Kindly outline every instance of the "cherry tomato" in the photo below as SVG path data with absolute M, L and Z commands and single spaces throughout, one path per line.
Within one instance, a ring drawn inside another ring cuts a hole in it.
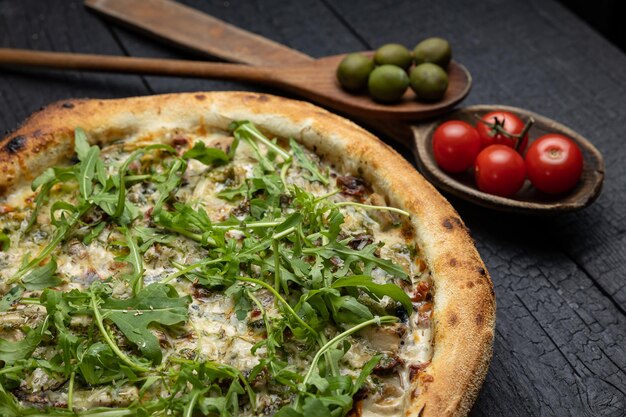
M 581 176 L 583 165 L 583 156 L 578 146 L 569 138 L 561 134 L 553 133 L 542 136 L 531 144 L 526 155 L 525 160 L 529 179 L 536 188 L 546 193 L 556 194 L 570 190 L 577 183 Z
M 483 148 L 493 144 L 500 144 L 515 148 L 516 144 L 516 140 L 496 131 L 496 130 L 488 125 L 500 124 L 502 129 L 512 135 L 517 135 L 521 134 L 524 128 L 525 124 L 519 117 L 512 113 L 505 111 L 496 111 L 485 114 L 477 124 L 476 128 L 481 138 Z M 519 153 L 523 154 L 528 142 L 528 133 L 522 139 L 518 149 Z
M 435 131 L 433 137 L 433 148 L 435 160 L 442 169 L 451 173 L 456 173 L 464 171 L 472 165 L 481 148 L 481 140 L 475 128 L 466 122 L 455 120 L 442 123 Z
M 475 163 L 475 178 L 478 188 L 482 191 L 500 196 L 507 197 L 511 196 L 520 190 L 525 180 L 526 172 L 524 161 L 521 155 L 512 148 L 505 145 L 496 144 L 489 146 L 481 151 L 478 156 Z

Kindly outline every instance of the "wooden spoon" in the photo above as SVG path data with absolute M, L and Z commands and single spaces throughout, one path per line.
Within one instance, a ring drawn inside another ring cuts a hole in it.
M 244 65 L 195 61 L 97 55 L 36 51 L 4 48 L 0 48 L 0 64 L 9 65 L 44 67 L 48 68 L 111 72 L 226 79 L 256 83 L 273 86 L 290 91 L 326 106 L 361 117 L 373 117 L 385 119 L 416 119 L 429 117 L 446 111 L 464 98 L 468 94 L 471 84 L 471 75 L 461 64 L 451 62 L 448 69 L 449 79 L 449 87 L 441 101 L 433 103 L 421 103 L 417 101 L 413 92 L 409 89 L 398 103 L 390 104 L 380 104 L 374 101 L 366 94 L 350 94 L 342 89 L 336 79 L 335 74 L 338 65 L 345 55 L 330 56 L 309 62 L 282 67 L 255 67 Z
M 497 210 L 528 214 L 546 214 L 581 209 L 592 203 L 598 196 L 602 187 L 604 176 L 604 162 L 601 154 L 588 140 L 569 128 L 551 119 L 520 108 L 498 105 L 476 105 L 460 109 L 430 123 L 412 126 L 415 143 L 414 151 L 420 169 L 423 175 L 438 188 L 458 197 L 476 204 Z M 546 195 L 533 187 L 527 179 L 521 190 L 512 198 L 505 198 L 481 192 L 476 188 L 471 171 L 459 174 L 449 174 L 441 170 L 435 162 L 432 145 L 433 132 L 440 124 L 448 120 L 463 120 L 475 126 L 477 117 L 496 110 L 510 111 L 526 121 L 531 117 L 536 120 L 529 132 L 529 143 L 540 136 L 550 133 L 561 133 L 575 141 L 582 151 L 584 159 L 583 172 L 580 180 L 576 186 L 568 192 L 560 195 Z

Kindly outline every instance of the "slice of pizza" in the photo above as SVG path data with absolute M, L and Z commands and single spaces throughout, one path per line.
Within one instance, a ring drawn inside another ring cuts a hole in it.
M 31 117 L 24 125 L 0 144 L 0 415 L 109 416 L 466 416 L 482 384 L 491 355 L 496 310 L 491 281 L 462 221 L 448 203 L 398 154 L 353 123 L 306 103 L 251 93 L 195 93 L 112 100 L 77 100 L 54 104 Z

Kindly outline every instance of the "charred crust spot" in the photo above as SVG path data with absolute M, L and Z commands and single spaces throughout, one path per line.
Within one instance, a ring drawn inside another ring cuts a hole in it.
M 456 258 L 451 258 L 449 261 L 449 265 L 453 267 L 457 266 L 457 262 Z
M 70 102 L 66 102 L 61 105 L 62 107 L 63 108 L 68 109 L 72 109 L 76 106 L 72 103 Z
M 4 147 L 5 152 L 9 153 L 10 154 L 15 154 L 17 153 L 24 148 L 26 142 L 26 138 L 22 135 L 17 135 L 19 136 L 16 136 L 10 140 L 8 142 Z
M 448 318 L 448 324 L 453 327 L 457 325 L 459 320 L 457 314 L 453 312 L 453 313 L 450 314 Z
M 486 268 L 481 267 L 477 267 L 476 271 L 481 275 L 486 277 L 487 273 L 485 269 Z
M 445 218 L 442 224 L 447 230 L 452 230 L 456 226 L 462 229 L 468 230 L 467 229 L 463 223 L 460 218 L 452 216 L 450 217 Z
M 475 323 L 476 321 L 477 326 L 482 326 L 484 322 L 484 317 L 482 313 L 478 313 L 476 317 Z
M 198 94 L 194 95 L 194 98 L 200 101 L 202 101 L 206 99 L 206 96 L 203 94 Z

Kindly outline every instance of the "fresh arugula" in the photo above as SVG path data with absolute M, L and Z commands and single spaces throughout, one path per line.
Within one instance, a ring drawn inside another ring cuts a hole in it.
M 0 361 L 4 361 L 5 365 L 11 365 L 20 360 L 28 358 L 41 342 L 48 325 L 48 321 L 47 319 L 35 329 L 25 328 L 24 330 L 25 336 L 23 339 L 16 341 L 12 341 L 0 338 Z
M 385 326 L 398 320 L 392 315 L 400 305 L 410 314 L 414 307 L 408 295 L 395 283 L 409 277 L 401 266 L 379 256 L 380 243 L 372 243 L 359 250 L 350 247 L 351 238 L 344 230 L 344 210 L 389 210 L 405 216 L 409 214 L 397 208 L 366 205 L 355 201 L 334 201 L 335 189 L 319 197 L 287 181 L 293 168 L 307 180 L 329 187 L 331 179 L 293 138 L 288 152 L 247 121 L 230 124 L 234 140 L 228 151 L 208 147 L 200 141 L 181 155 L 169 145 L 152 145 L 139 148 L 113 166 L 106 164 L 98 146 L 91 145 L 83 129 L 75 130 L 75 150 L 78 161 L 74 166 L 48 169 L 33 182 L 33 189 L 38 191 L 26 232 L 35 226 L 41 210 L 53 200 L 49 207 L 54 229 L 47 244 L 31 259 L 27 256 L 9 283 L 15 284 L 0 301 L 0 311 L 9 311 L 26 291 L 42 291 L 40 298 L 21 299 L 23 303 L 39 303 L 46 311 L 46 320 L 35 329 L 23 328 L 24 337 L 15 343 L 0 339 L 0 412 L 14 417 L 29 414 L 4 388 L 17 389 L 20 381 L 37 369 L 67 388 L 67 407 L 39 410 L 40 415 L 121 416 L 173 414 L 188 417 L 199 415 L 237 416 L 243 409 L 255 411 L 257 400 L 251 381 L 268 379 L 283 401 L 295 399 L 292 404 L 280 404 L 276 416 L 345 416 L 353 406 L 352 398 L 368 379 L 381 356 L 375 354 L 362 368 L 357 378 L 342 374 L 343 358 L 360 330 L 370 326 Z M 173 338 L 188 321 L 191 297 L 179 294 L 170 284 L 184 279 L 197 288 L 221 292 L 233 300 L 235 317 L 251 325 L 252 313 L 261 312 L 257 330 L 265 334 L 251 349 L 260 362 L 245 374 L 231 366 L 202 360 L 199 352 L 162 352 L 155 330 Z M 55 250 L 72 236 L 89 246 L 105 232 L 109 243 L 125 252 L 117 259 L 128 263 L 132 272 L 123 277 L 129 290 L 120 297 L 117 276 L 83 290 L 60 291 L 52 289 L 63 282 L 56 272 Z M 196 160 L 207 166 L 206 171 L 226 169 L 241 141 L 254 151 L 257 162 L 250 175 L 220 192 L 217 196 L 246 209 L 224 221 L 214 222 L 200 203 L 179 201 L 189 160 Z M 144 285 L 144 254 L 154 245 L 171 245 L 186 237 L 201 247 L 203 258 L 190 265 L 171 263 L 179 270 L 162 278 L 160 282 Z M 73 408 L 74 391 L 108 385 L 136 385 L 142 399 L 125 407 L 99 408 L 76 413 Z M 151 211 L 144 214 L 128 197 L 134 183 L 153 191 Z M 303 358 L 312 358 L 304 370 L 288 360 L 295 345 Z M 63 185 L 72 195 L 55 201 L 57 185 Z M 35 352 L 39 345 L 52 354 L 39 358 Z M 9 237 L 0 233 L 0 250 L 4 249 Z M 371 275 L 383 276 L 384 281 L 374 281 Z M 265 301 L 269 295 L 274 302 L 272 308 Z M 76 327 L 76 322 L 85 322 L 85 327 Z
M 57 286 L 64 281 L 55 275 L 57 268 L 56 260 L 53 257 L 48 263 L 40 267 L 38 267 L 32 270 L 25 276 L 21 280 L 24 287 L 28 290 L 41 290 L 45 288 Z
M 228 154 L 219 148 L 213 148 L 207 147 L 204 143 L 199 141 L 194 144 L 193 148 L 187 151 L 183 154 L 182 158 L 186 160 L 190 159 L 194 159 L 199 161 L 205 165 L 221 165 L 229 162 L 232 157 L 233 156 L 237 146 L 236 142 L 232 145 Z
M 162 359 L 162 353 L 157 339 L 149 329 L 150 324 L 157 323 L 164 326 L 171 326 L 186 321 L 188 316 L 188 306 L 191 301 L 191 296 L 180 297 L 175 289 L 168 285 L 155 283 L 148 286 L 138 292 L 134 297 L 126 299 L 118 299 L 111 297 L 104 298 L 96 307 L 103 319 L 113 322 L 130 342 L 137 346 L 142 355 L 155 364 L 160 364 Z
M 7 251 L 10 247 L 11 243 L 9 236 L 5 233 L 1 231 L 0 232 L 0 251 L 3 252 Z
M 317 166 L 311 160 L 306 154 L 301 146 L 292 138 L 290 138 L 290 146 L 293 153 L 298 163 L 310 173 L 309 179 L 314 181 L 318 181 L 325 185 L 329 185 L 329 180 L 327 176 L 323 174 Z

